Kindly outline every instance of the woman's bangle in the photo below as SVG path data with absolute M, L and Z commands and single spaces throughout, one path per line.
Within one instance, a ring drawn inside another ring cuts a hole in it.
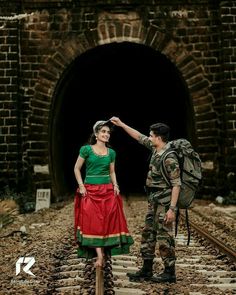
M 113 183 L 113 187 L 115 187 L 119 188 L 119 186 L 116 182 L 114 185 Z
M 82 183 L 78 183 L 79 186 L 83 186 L 85 185 L 81 182 Z

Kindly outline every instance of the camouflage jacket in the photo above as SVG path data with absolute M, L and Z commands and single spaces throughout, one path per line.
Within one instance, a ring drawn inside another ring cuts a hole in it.
M 152 151 L 152 153 L 149 165 L 149 170 L 147 174 L 146 185 L 148 188 L 152 188 L 149 191 L 149 197 L 152 199 L 158 199 L 159 202 L 163 204 L 168 204 L 170 201 L 171 193 L 171 189 L 166 182 L 162 176 L 160 171 L 161 163 L 160 158 L 161 160 L 161 156 L 165 151 L 165 150 L 169 148 L 168 142 L 165 147 L 161 151 L 157 152 L 155 148 L 153 147 L 151 142 L 149 138 L 142 134 L 138 142 L 143 145 Z M 174 153 L 168 155 L 165 161 L 166 170 L 167 170 L 170 182 L 172 186 L 181 186 L 180 172 L 179 163 L 177 158 Z

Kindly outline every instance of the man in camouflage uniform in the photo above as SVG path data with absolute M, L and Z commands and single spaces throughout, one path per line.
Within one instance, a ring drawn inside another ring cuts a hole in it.
M 130 281 L 139 280 L 149 280 L 160 283 L 167 282 L 171 283 L 176 282 L 175 267 L 176 256 L 175 255 L 175 243 L 173 235 L 173 230 L 175 218 L 176 206 L 179 194 L 181 182 L 179 164 L 175 154 L 168 155 L 164 164 L 168 173 L 171 187 L 168 185 L 162 176 L 160 171 L 161 163 L 161 156 L 169 147 L 168 141 L 170 128 L 166 125 L 162 123 L 154 124 L 150 126 L 150 133 L 149 138 L 124 123 L 118 117 L 111 117 L 112 123 L 123 128 L 127 133 L 141 144 L 145 146 L 152 151 L 146 182 L 146 186 L 148 195 L 148 211 L 145 218 L 145 225 L 142 232 L 141 248 L 140 249 L 143 260 L 143 266 L 137 273 L 128 273 Z M 155 249 L 157 239 L 159 244 L 159 250 L 164 266 L 164 270 L 162 273 L 153 275 L 152 267 L 155 256 Z

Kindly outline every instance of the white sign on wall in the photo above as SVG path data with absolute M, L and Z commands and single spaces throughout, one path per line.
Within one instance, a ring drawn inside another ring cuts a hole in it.
M 48 164 L 46 165 L 34 165 L 34 172 L 36 173 L 49 174 L 49 168 Z
M 36 196 L 36 204 L 35 211 L 37 211 L 44 208 L 48 208 L 50 207 L 50 203 L 51 191 L 50 189 L 37 189 Z

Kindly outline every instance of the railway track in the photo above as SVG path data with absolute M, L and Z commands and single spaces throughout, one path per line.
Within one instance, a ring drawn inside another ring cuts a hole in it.
M 90 295 L 94 294 L 98 295 L 102 294 L 106 295 L 113 294 L 118 295 L 147 294 L 151 294 L 202 295 L 207 294 L 216 295 L 220 294 L 225 295 L 229 295 L 236 294 L 236 275 L 235 260 L 236 254 L 234 250 L 228 248 L 206 232 L 195 224 L 191 222 L 191 228 L 195 232 L 191 238 L 190 245 L 186 247 L 187 241 L 187 234 L 185 229 L 180 226 L 179 232 L 176 238 L 176 248 L 177 260 L 176 264 L 177 280 L 177 284 L 156 284 L 148 282 L 129 282 L 126 273 L 137 271 L 140 264 L 140 257 L 133 255 L 114 256 L 108 263 L 104 271 L 104 292 L 100 290 L 96 289 L 96 280 L 95 271 L 93 264 L 86 264 L 85 260 L 77 258 L 76 253 L 76 248 L 72 246 L 64 252 L 63 257 L 57 258 L 54 279 L 54 290 L 53 294 L 73 294 Z M 154 267 L 156 271 L 161 271 L 161 262 L 160 258 L 155 258 Z M 140 241 L 140 234 L 132 235 L 136 241 Z
M 176 253 L 177 257 L 176 268 L 177 280 L 176 284 L 154 284 L 150 282 L 130 283 L 125 273 L 135 271 L 141 266 L 141 258 L 139 257 L 140 235 L 144 217 L 147 209 L 147 201 L 138 197 L 133 196 L 128 200 L 124 200 L 124 206 L 130 231 L 134 238 L 135 242 L 131 249 L 130 255 L 122 256 L 114 256 L 111 261 L 107 262 L 104 278 L 104 295 L 113 294 L 118 294 L 179 295 L 199 295 L 203 294 L 220 295 L 229 295 L 236 294 L 235 288 L 236 278 L 234 257 L 236 238 L 236 227 L 235 223 L 236 207 L 232 206 L 230 210 L 211 204 L 209 206 L 201 203 L 194 206 L 195 211 L 201 212 L 200 216 L 190 214 L 190 220 L 222 242 L 224 247 L 231 248 L 229 259 L 227 254 L 208 241 L 191 225 L 192 236 L 190 246 L 187 246 L 187 233 L 184 223 L 180 222 L 179 230 L 176 239 Z M 13 224 L 2 230 L 1 247 L 1 265 L 3 270 L 0 274 L 0 295 L 37 295 L 76 294 L 87 295 L 96 294 L 95 272 L 92 268 L 92 264 L 88 264 L 83 260 L 77 258 L 73 237 L 73 202 L 56 209 L 50 209 L 23 216 Z M 16 260 L 23 256 L 35 257 L 36 262 L 32 268 L 35 278 L 31 277 L 21 269 L 20 274 L 16 276 L 15 269 Z M 162 272 L 162 264 L 158 257 L 154 262 L 154 272 Z M 18 231 L 21 226 L 25 226 L 28 230 L 24 235 L 11 235 Z
M 200 227 L 195 224 L 194 222 L 190 221 L 189 221 L 191 228 L 195 230 L 196 233 L 208 241 L 217 249 L 221 252 L 225 254 L 225 256 L 229 258 L 230 261 L 236 262 L 236 251 L 234 250 L 230 247 L 225 245 L 224 243 L 214 236 L 210 234 L 206 231 Z

